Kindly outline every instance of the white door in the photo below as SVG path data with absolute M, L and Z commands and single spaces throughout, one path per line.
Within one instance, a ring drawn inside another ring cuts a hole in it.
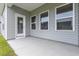
M 24 38 L 25 36 L 25 16 L 20 14 L 15 14 L 15 32 L 16 38 Z

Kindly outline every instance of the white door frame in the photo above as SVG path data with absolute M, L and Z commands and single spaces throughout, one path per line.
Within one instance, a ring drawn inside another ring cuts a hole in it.
M 26 22 L 25 21 L 25 16 L 21 14 L 17 13 L 15 13 L 15 38 L 23 38 L 25 37 L 25 30 L 26 30 L 25 26 Z M 23 19 L 23 33 L 22 34 L 18 34 L 17 31 L 17 17 L 22 17 Z M 21 37 L 21 36 L 22 36 L 23 37 Z

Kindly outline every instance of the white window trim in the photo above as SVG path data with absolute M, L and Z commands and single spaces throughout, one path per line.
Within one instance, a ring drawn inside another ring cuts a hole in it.
M 73 17 L 72 23 L 73 27 L 72 25 L 72 30 L 57 30 L 57 26 L 56 22 L 57 24 L 56 12 L 57 8 L 62 7 L 71 3 L 66 3 L 68 4 L 65 4 L 55 7 L 55 31 L 73 31 L 74 33 L 75 29 L 75 4 L 73 2 L 73 14 L 72 18 Z
M 49 10 L 46 10 L 40 13 L 39 14 L 39 30 L 46 31 L 50 30 L 49 29 Z M 47 12 L 48 12 L 48 29 L 44 30 L 45 29 L 42 30 L 40 26 L 41 26 L 40 17 L 41 14 L 46 12 Z
M 31 16 L 30 15 L 30 30 L 36 30 L 37 28 L 37 21 L 36 19 L 34 23 L 31 22 L 32 21 L 32 17 L 34 17 L 35 16 L 37 20 L 37 16 L 35 15 Z M 32 29 L 32 24 L 35 24 L 36 25 L 36 29 Z

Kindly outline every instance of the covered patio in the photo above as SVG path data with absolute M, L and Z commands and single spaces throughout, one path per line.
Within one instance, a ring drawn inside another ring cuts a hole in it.
M 79 55 L 79 48 L 75 46 L 67 44 L 65 44 L 58 42 L 55 41 L 42 39 L 33 37 L 28 37 L 24 38 L 11 40 L 8 40 L 8 42 L 14 50 L 17 55 L 22 56 L 75 56 Z
M 79 31 L 78 31 L 79 29 L 77 25 L 79 24 L 78 19 L 79 21 L 78 14 L 79 16 L 78 12 L 79 12 L 78 6 L 79 4 L 73 3 L 68 4 L 64 3 L 65 4 L 61 3 L 38 3 L 40 4 L 36 3 L 7 3 L 9 4 L 5 4 L 5 8 L 3 13 L 2 16 L 3 17 L 5 17 L 1 19 L 3 27 L 2 25 L 1 30 L 1 32 L 10 45 L 18 56 L 75 56 L 79 55 L 79 46 L 78 48 L 79 44 Z M 5 16 L 6 15 L 8 16 Z M 64 43 L 61 43 L 62 42 Z

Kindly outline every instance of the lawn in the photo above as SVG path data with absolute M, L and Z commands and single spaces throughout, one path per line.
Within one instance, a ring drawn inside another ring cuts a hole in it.
M 3 37 L 4 36 L 0 35 L 0 56 L 16 56 L 15 52 L 13 50 L 7 42 Z

